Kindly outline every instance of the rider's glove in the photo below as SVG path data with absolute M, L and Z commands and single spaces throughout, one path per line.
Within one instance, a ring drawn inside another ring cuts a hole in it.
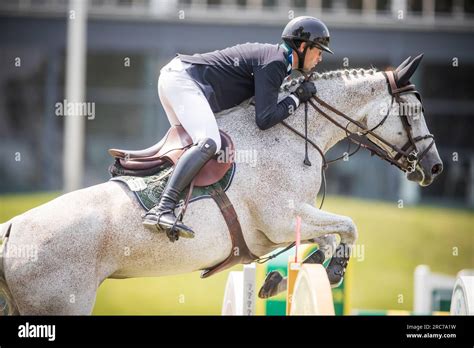
M 315 86 L 313 82 L 307 81 L 305 81 L 299 86 L 293 94 L 298 98 L 300 102 L 307 102 L 317 91 Z

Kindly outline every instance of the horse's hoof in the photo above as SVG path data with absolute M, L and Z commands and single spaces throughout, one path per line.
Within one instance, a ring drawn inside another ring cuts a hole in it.
M 258 294 L 258 297 L 263 299 L 268 298 L 274 296 L 278 294 L 278 286 L 283 279 L 282 275 L 277 271 L 272 271 L 267 275 L 261 288 Z
M 323 251 L 319 249 L 317 250 L 306 258 L 303 262 L 304 263 L 319 264 L 323 264 L 325 260 L 325 256 Z
M 333 265 L 329 264 L 326 270 L 329 281 L 332 288 L 333 288 L 337 287 L 341 285 L 344 277 L 345 270 L 341 265 L 337 264 Z
M 350 251 L 349 247 L 345 244 L 341 244 L 337 247 L 333 256 L 326 269 L 329 281 L 332 287 L 338 287 L 342 283 L 345 272 L 349 261 L 350 255 Z
M 344 279 L 342 276 L 339 281 L 337 283 L 333 283 L 335 284 L 330 283 L 331 288 L 338 288 L 342 283 Z

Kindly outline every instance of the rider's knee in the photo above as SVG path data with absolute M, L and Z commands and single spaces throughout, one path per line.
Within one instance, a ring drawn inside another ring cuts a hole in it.
M 197 142 L 197 146 L 201 148 L 202 151 L 208 152 L 214 154 L 216 154 L 220 149 L 221 143 L 220 138 L 217 143 L 213 138 L 203 138 Z
M 211 152 L 211 150 L 213 154 L 215 154 L 220 150 L 221 146 L 221 140 L 219 136 L 219 139 L 213 138 L 205 138 L 201 139 L 197 142 L 197 146 L 201 147 L 201 149 Z

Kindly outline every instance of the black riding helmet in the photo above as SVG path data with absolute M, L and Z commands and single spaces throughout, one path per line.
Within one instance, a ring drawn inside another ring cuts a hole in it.
M 299 65 L 298 69 L 302 69 L 304 65 L 305 54 L 308 47 L 315 47 L 332 54 L 334 54 L 329 47 L 330 36 L 328 28 L 322 21 L 314 17 L 308 16 L 301 16 L 293 19 L 287 24 L 283 31 L 282 36 L 283 41 L 288 44 L 291 48 L 295 50 L 298 55 Z M 299 52 L 296 42 L 308 42 L 303 52 Z

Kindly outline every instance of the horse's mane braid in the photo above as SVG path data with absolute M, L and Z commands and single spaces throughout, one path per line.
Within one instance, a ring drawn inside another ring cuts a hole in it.
M 368 69 L 358 68 L 360 69 L 340 69 L 321 73 L 315 72 L 311 72 L 309 80 L 314 81 L 321 79 L 332 79 L 340 77 L 357 76 L 374 75 L 378 70 L 374 68 Z M 288 91 L 290 87 L 303 82 L 305 77 L 298 77 L 287 82 L 283 84 L 280 88 L 280 92 Z
M 368 69 L 359 68 L 361 69 L 340 69 L 321 73 L 313 72 L 310 76 L 310 80 L 325 79 L 331 79 L 337 77 L 354 75 L 352 76 L 359 76 L 372 75 L 376 73 L 378 71 L 374 68 Z

